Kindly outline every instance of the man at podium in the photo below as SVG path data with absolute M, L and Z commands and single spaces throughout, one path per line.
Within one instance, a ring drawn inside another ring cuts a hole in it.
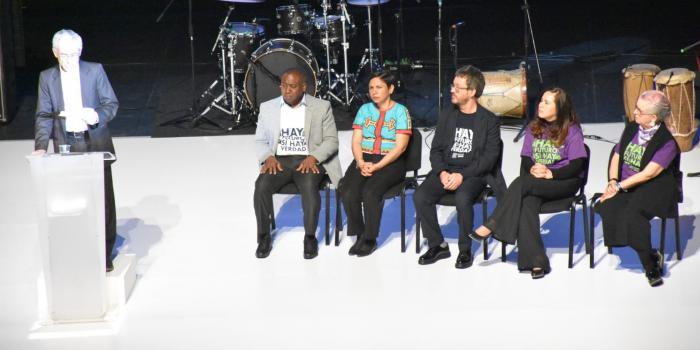
M 59 64 L 40 73 L 35 125 L 35 150 L 32 155 L 42 155 L 46 153 L 51 136 L 55 153 L 59 151 L 59 145 L 69 145 L 69 152 L 115 152 L 107 123 L 115 117 L 118 107 L 118 101 L 101 64 L 79 60 L 82 49 L 82 38 L 70 29 L 63 29 L 54 34 L 52 41 L 52 51 Z M 116 237 L 116 212 L 111 170 L 110 165 L 106 163 L 104 167 L 106 239 L 106 270 L 110 272 L 113 268 L 111 256 Z

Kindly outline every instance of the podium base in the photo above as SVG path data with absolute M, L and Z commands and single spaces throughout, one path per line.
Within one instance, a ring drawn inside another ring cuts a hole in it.
M 122 311 L 135 285 L 136 279 L 136 261 L 134 254 L 120 254 L 113 261 L 114 271 L 107 273 L 108 310 L 102 318 L 97 319 L 62 321 L 54 321 L 49 318 L 46 302 L 46 294 L 43 281 L 43 276 L 39 277 L 38 289 L 40 319 L 35 323 L 30 331 L 29 339 L 44 339 L 101 336 L 116 334 L 119 329 Z

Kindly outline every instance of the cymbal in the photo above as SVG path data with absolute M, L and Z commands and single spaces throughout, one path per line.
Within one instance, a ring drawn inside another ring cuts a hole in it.
M 224 2 L 242 3 L 262 3 L 266 1 L 264 0 L 218 0 Z
M 384 4 L 390 1 L 391 0 L 347 0 L 348 4 L 352 5 L 361 6 L 371 6 Z

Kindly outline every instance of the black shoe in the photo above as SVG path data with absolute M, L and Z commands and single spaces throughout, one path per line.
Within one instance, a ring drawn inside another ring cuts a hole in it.
M 358 257 L 362 257 L 367 256 L 371 254 L 376 250 L 377 246 L 377 244 L 376 239 L 363 239 L 362 238 L 361 243 L 358 247 L 355 252 Z
M 114 270 L 113 261 L 110 259 L 106 261 L 106 272 L 110 272 Z
M 362 237 L 358 235 L 356 240 L 354 244 L 351 247 L 348 252 L 349 255 L 354 256 L 352 255 L 357 255 L 357 251 L 360 246 L 361 246 L 363 241 Z
M 451 254 L 448 246 L 442 247 L 439 245 L 428 249 L 428 251 L 419 258 L 418 263 L 421 265 L 425 265 L 432 264 L 439 260 L 449 258 Z
M 659 286 L 663 284 L 663 280 L 662 278 L 660 269 L 656 268 L 654 268 L 651 270 L 646 272 L 645 274 L 648 280 L 649 285 L 653 287 L 655 287 Z
M 272 240 L 270 234 L 265 234 L 267 235 L 263 235 L 259 236 L 258 242 L 258 246 L 255 254 L 257 258 L 264 258 L 268 257 L 271 251 L 272 247 Z
M 304 240 L 304 254 L 303 252 L 304 259 L 311 259 L 315 258 L 318 254 L 318 242 L 316 238 L 314 237 L 305 237 Z
M 493 233 L 493 231 L 492 231 L 486 236 L 482 236 L 478 235 L 475 231 L 473 231 L 468 235 L 472 240 L 477 241 L 482 241 L 490 237 Z
M 471 267 L 473 263 L 473 256 L 471 252 L 472 251 L 465 252 L 467 251 L 463 252 L 460 252 L 456 260 L 455 267 L 458 269 L 465 269 Z
M 550 269 L 548 268 L 533 268 L 531 271 L 531 275 L 532 279 L 540 279 L 550 272 Z

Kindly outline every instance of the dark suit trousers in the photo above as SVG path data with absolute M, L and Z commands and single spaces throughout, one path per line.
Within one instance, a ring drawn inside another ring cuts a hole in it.
M 431 172 L 414 194 L 414 203 L 416 212 L 421 221 L 421 227 L 428 242 L 430 248 L 440 245 L 444 240 L 438 221 L 437 214 L 436 205 L 443 196 L 450 193 L 454 194 L 456 206 L 459 229 L 459 239 L 458 243 L 460 252 L 466 252 L 471 250 L 471 246 L 472 240 L 467 236 L 473 229 L 473 218 L 474 216 L 473 205 L 475 199 L 483 190 L 487 183 L 484 178 L 471 177 L 463 179 L 463 183 L 454 191 L 445 190 L 439 178 L 438 174 Z
M 400 158 L 368 177 L 363 176 L 354 161 L 349 166 L 339 188 L 348 222 L 348 234 L 362 236 L 366 239 L 374 239 L 378 237 L 383 209 L 383 196 L 393 186 L 405 180 L 406 169 L 404 159 Z M 363 154 L 363 160 L 378 163 L 383 157 L 379 155 Z
M 112 177 L 111 166 L 105 162 L 104 169 L 104 189 L 105 211 L 105 223 L 106 259 L 111 261 L 112 251 L 116 241 L 117 232 L 116 225 L 116 208 Z M 90 148 L 89 136 L 86 132 L 84 137 L 74 137 L 69 134 L 66 138 L 66 142 L 71 146 L 71 152 L 90 152 L 95 151 Z
M 274 212 L 272 196 L 283 187 L 292 182 L 297 186 L 300 192 L 304 217 L 304 227 L 306 236 L 314 237 L 318 223 L 321 204 L 321 197 L 319 192 L 320 184 L 325 175 L 325 169 L 320 164 L 318 167 L 320 172 L 318 174 L 310 173 L 304 174 L 295 170 L 307 156 L 281 156 L 276 158 L 281 163 L 283 170 L 275 175 L 269 174 L 260 174 L 255 182 L 254 203 L 254 208 L 257 221 L 257 232 L 259 237 L 270 233 L 271 223 L 271 216 Z
M 550 265 L 540 233 L 540 226 L 539 213 L 543 202 L 573 196 L 580 186 L 581 179 L 577 178 L 560 180 L 535 178 L 528 173 L 515 179 L 508 188 L 504 196 L 503 200 L 499 200 L 497 206 L 492 214 L 486 221 L 485 226 L 493 231 L 496 238 L 505 242 L 514 243 L 517 239 L 518 251 L 518 270 L 530 270 L 534 267 L 549 269 Z
M 600 213 L 602 221 L 606 246 L 623 246 L 628 245 L 636 251 L 645 270 L 649 271 L 655 266 L 655 262 L 651 255 L 652 250 L 650 220 L 655 216 L 645 211 L 648 206 L 643 196 L 637 196 L 638 192 L 620 192 L 613 197 L 603 202 L 596 205 L 596 210 Z

